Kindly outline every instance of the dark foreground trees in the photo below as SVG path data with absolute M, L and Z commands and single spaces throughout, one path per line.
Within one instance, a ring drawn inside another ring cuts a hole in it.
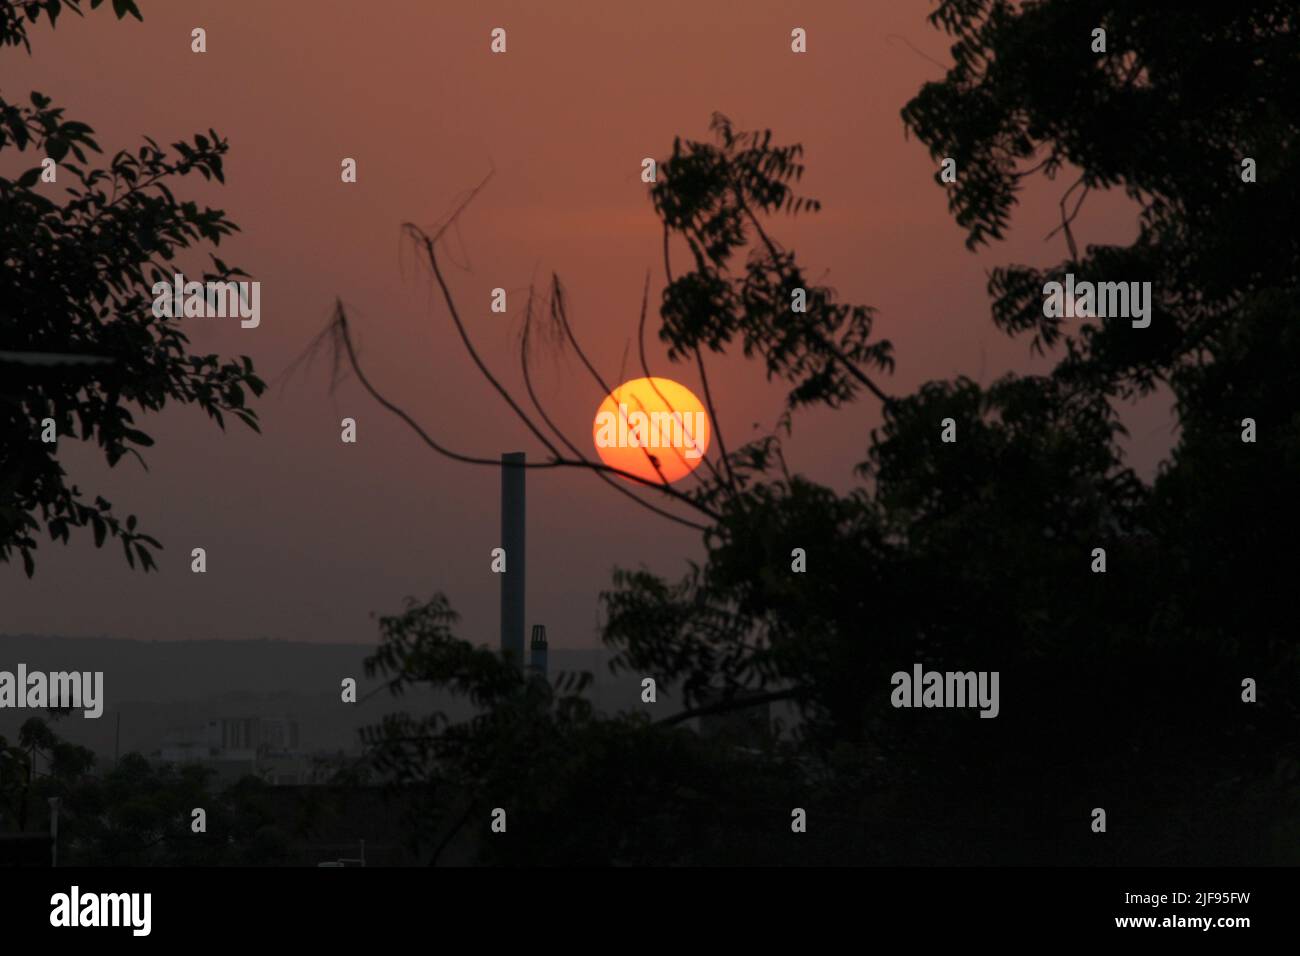
M 150 761 L 138 753 L 128 753 L 110 766 L 97 766 L 92 751 L 60 738 L 53 714 L 27 719 L 12 742 L 0 735 L 0 834 L 47 834 L 51 799 L 58 800 L 58 856 L 60 865 L 85 866 L 212 865 L 272 865 L 289 861 L 291 842 L 304 835 L 294 819 L 266 799 L 268 785 L 251 776 L 223 788 L 214 784 L 212 770 L 196 764 L 177 765 Z M 204 829 L 196 833 L 193 812 L 197 807 L 204 811 Z M 14 862 L 0 854 L 0 866 Z
M 912 395 L 889 395 L 890 346 L 873 338 L 870 308 L 837 304 L 832 290 L 815 288 L 777 237 L 776 216 L 818 208 L 795 193 L 801 152 L 715 120 L 713 142 L 677 141 L 650 195 L 666 229 L 659 339 L 707 383 L 705 357 L 740 348 L 787 388 L 789 413 L 765 440 L 725 450 L 676 507 L 703 525 L 709 559 L 678 582 L 621 570 L 605 595 L 605 637 L 622 669 L 680 686 L 689 707 L 755 692 L 792 701 L 801 716 L 792 736 L 759 748 L 720 747 L 674 723 L 594 714 L 575 687 L 548 688 L 454 637 L 443 597 L 383 621 L 384 646 L 371 664 L 403 691 L 425 684 L 467 692 L 482 710 L 471 722 L 391 720 L 371 738 L 397 776 L 469 794 L 458 818 L 423 821 L 431 852 L 468 827 L 486 860 L 722 863 L 730 861 L 1240 863 L 1296 862 L 1299 668 L 1289 555 L 1300 526 L 1300 313 L 1295 302 L 1300 273 L 1300 43 L 1294 5 L 1268 2 L 1164 6 L 1140 2 L 946 0 L 930 19 L 953 37 L 953 68 L 907 103 L 902 119 L 934 156 L 958 161 L 949 204 L 973 246 L 1001 238 L 1026 179 L 1043 175 L 1062 184 L 1056 263 L 995 269 L 989 283 L 994 323 L 1055 360 L 1049 375 L 930 382 Z M 884 424 L 869 436 L 854 491 L 844 496 L 802 477 L 780 452 L 781 438 L 805 405 L 842 407 L 880 401 Z M 891 707 L 891 673 L 926 669 L 1000 671 L 1000 715 Z M 1152 323 L 1047 317 L 1042 287 L 1072 272 L 1078 280 L 1152 283 Z M 1151 484 L 1123 464 L 1120 403 L 1164 386 L 1172 394 L 1179 425 L 1173 451 Z M 1140 233 L 1132 244 L 1079 246 L 1071 222 L 1092 190 L 1123 189 L 1139 208 Z M 508 808 L 509 838 L 489 836 L 489 811 Z M 807 315 L 789 312 L 794 287 L 810 290 Z M 558 280 L 548 314 L 568 332 Z M 808 809 L 808 834 L 790 833 L 794 807 Z M 791 573 L 791 549 L 806 549 L 808 573 Z M 1107 53 L 1092 51 L 1095 28 L 1106 30 Z M 1106 573 L 1094 573 L 1094 548 L 1106 549 Z M 1092 830 L 1095 808 L 1107 811 L 1106 833 Z M 1257 425 L 1256 442 L 1242 442 L 1245 418 Z M 949 417 L 959 440 L 939 439 Z

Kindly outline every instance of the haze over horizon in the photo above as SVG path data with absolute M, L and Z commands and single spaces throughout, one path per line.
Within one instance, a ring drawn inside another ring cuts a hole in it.
M 984 273 L 993 263 L 1056 261 L 1063 239 L 1048 239 L 1065 175 L 1051 185 L 1052 201 L 1025 202 L 1010 240 L 970 254 L 923 145 L 905 138 L 898 110 L 948 57 L 943 36 L 925 22 L 930 3 L 830 4 L 796 12 L 777 2 L 658 5 L 654 17 L 585 0 L 550 9 L 515 3 L 442 9 L 405 2 L 401 16 L 378 17 L 363 5 L 327 0 L 305 18 L 288 5 L 260 8 L 255 30 L 239 10 L 218 4 L 148 5 L 143 23 L 94 14 L 40 26 L 38 56 L 12 56 L 6 88 L 41 90 L 93 129 L 107 156 L 150 135 L 164 144 L 213 128 L 232 143 L 224 187 L 184 181 L 178 195 L 225 209 L 243 230 L 215 251 L 262 283 L 262 323 L 256 330 L 218 321 L 187 325 L 196 351 L 249 355 L 272 388 L 257 404 L 263 435 L 232 424 L 224 436 L 195 409 L 171 409 L 142 423 L 155 440 L 146 471 L 127 459 L 111 471 L 65 438 L 59 454 L 77 484 L 112 501 L 163 543 L 158 574 L 131 570 L 112 541 L 100 552 L 83 532 L 67 547 L 42 540 L 32 581 L 17 562 L 0 567 L 0 632 L 176 641 L 208 639 L 374 644 L 377 616 L 400 612 L 403 598 L 444 591 L 463 619 L 456 633 L 479 643 L 496 643 L 499 580 L 488 567 L 499 537 L 498 473 L 441 459 L 348 378 L 331 392 L 327 362 L 286 374 L 327 321 L 336 295 L 349 306 L 368 375 L 442 442 L 473 455 L 542 451 L 467 360 L 434 285 L 399 237 L 402 222 L 434 223 L 492 169 L 492 181 L 463 216 L 449 281 L 481 355 L 509 385 L 519 388 L 516 340 L 527 286 L 557 272 L 567 286 L 577 335 L 607 379 L 639 376 L 634 339 L 643 283 L 650 270 L 650 370 L 697 389 L 695 369 L 668 363 L 653 333 L 663 281 L 660 228 L 639 175 L 641 158 L 668 156 L 675 136 L 706 141 L 712 112 L 806 148 L 803 192 L 823 201 L 822 213 L 772 221 L 771 230 L 842 300 L 876 307 L 878 335 L 894 340 L 898 369 L 885 385 L 900 394 L 929 379 L 962 373 L 986 383 L 1005 371 L 1037 368 L 1024 343 L 1003 337 L 990 321 Z M 696 533 L 647 513 L 580 471 L 529 472 L 528 623 L 545 622 L 555 649 L 595 647 L 600 594 L 614 566 L 647 566 L 674 579 L 704 553 Z M 794 469 L 843 489 L 881 416 L 869 397 L 849 412 L 800 414 L 786 455 Z M 783 391 L 765 386 L 761 367 L 735 354 L 708 362 L 722 430 L 732 445 L 776 421 Z M 565 432 L 584 440 L 603 395 L 571 355 L 535 365 L 539 393 Z M 1075 225 L 1080 241 L 1129 241 L 1137 229 L 1127 200 L 1094 194 Z M 1152 402 L 1133 417 L 1132 465 L 1148 478 L 1172 440 L 1165 407 Z M 795 24 L 809 30 L 809 55 L 779 57 Z M 486 39 L 493 25 L 509 27 L 510 55 L 491 59 Z M 511 295 L 506 317 L 489 312 L 489 290 L 500 285 Z M 208 53 L 191 55 L 187 37 L 195 24 L 208 30 Z M 340 443 L 339 420 L 357 419 L 358 444 Z M 339 183 L 342 158 L 357 158 L 358 183 Z M 207 574 L 189 572 L 190 548 L 206 548 Z

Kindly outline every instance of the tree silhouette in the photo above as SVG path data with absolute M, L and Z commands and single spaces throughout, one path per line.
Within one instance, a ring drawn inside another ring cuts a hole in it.
M 370 738 L 404 779 L 451 780 L 468 801 L 462 822 L 510 801 L 530 816 L 524 839 L 480 842 L 487 859 L 734 862 L 741 858 L 921 862 L 1294 862 L 1296 760 L 1289 750 L 1300 729 L 1288 555 L 1300 523 L 1294 489 L 1300 470 L 1300 336 L 1297 325 L 1300 97 L 1294 5 L 1251 1 L 1166 11 L 1139 2 L 947 0 L 930 19 L 954 37 L 953 66 L 903 108 L 905 128 L 958 169 L 949 204 L 971 247 L 1001 239 L 1028 178 L 1068 176 L 1053 240 L 1067 257 L 1051 266 L 1006 265 L 990 275 L 993 322 L 1053 361 L 1046 375 L 1007 375 L 986 387 L 962 377 L 891 396 L 875 379 L 893 364 L 889 343 L 873 340 L 869 307 L 835 304 L 833 291 L 812 287 L 770 223 L 778 215 L 820 208 L 794 193 L 802 151 L 714 118 L 715 144 L 677 141 L 650 198 L 665 227 L 665 280 L 659 335 L 673 361 L 694 362 L 712 412 L 705 357 L 738 347 L 787 388 L 787 410 L 769 436 L 721 454 L 664 504 L 695 509 L 708 557 L 675 583 L 645 571 L 619 570 L 602 598 L 616 668 L 680 686 L 689 711 L 665 723 L 595 714 L 453 637 L 444 597 L 388 621 L 376 666 L 400 689 L 419 682 L 469 693 L 481 714 L 465 724 L 391 722 Z M 844 495 L 792 471 L 781 446 L 804 406 L 843 407 L 866 395 L 882 402 L 883 423 L 868 439 L 854 489 Z M 918 663 L 931 670 L 998 670 L 1004 699 L 999 716 L 892 708 L 890 675 Z M 788 698 L 801 717 L 789 738 L 754 754 L 714 749 L 681 727 L 682 717 L 750 704 Z M 1080 280 L 1153 283 L 1152 323 L 1047 316 L 1044 285 L 1071 272 Z M 1119 403 L 1164 387 L 1172 394 L 1178 423 L 1175 446 L 1152 483 L 1124 464 Z M 1139 234 L 1131 244 L 1078 246 L 1073 220 L 1092 190 L 1122 189 L 1138 206 Z M 529 333 L 575 347 L 557 278 L 544 308 L 529 306 L 522 360 L 527 384 Z M 437 262 L 438 231 L 420 240 L 460 334 L 470 344 Z M 790 806 L 812 807 L 808 842 L 783 841 Z M 1112 839 L 1090 832 L 1089 812 L 1100 805 L 1112 815 Z M 637 794 L 601 799 L 620 771 L 634 776 Z M 809 313 L 790 312 L 791 290 L 808 289 Z M 809 554 L 809 573 L 790 573 L 793 547 Z M 1256 704 L 1242 700 L 1246 677 L 1267 689 Z M 1091 51 L 1092 30 L 1106 29 L 1109 52 Z M 672 240 L 686 247 L 691 268 L 678 272 Z M 1262 430 L 1256 443 L 1241 441 L 1244 418 Z M 590 465 L 557 453 L 541 467 Z M 1107 573 L 1090 570 L 1096 547 L 1107 551 Z M 943 443 L 940 423 L 951 418 L 960 439 Z M 1242 177 L 1244 159 L 1258 162 L 1258 181 Z
M 152 315 L 152 285 L 176 269 L 177 255 L 209 242 L 215 245 L 238 228 L 223 212 L 174 197 L 169 182 L 195 173 L 222 182 L 227 143 L 211 130 L 165 150 L 148 137 L 137 152 L 120 151 L 102 168 L 88 166 L 88 154 L 100 151 L 89 125 L 68 119 L 45 95 L 32 91 L 29 105 L 0 99 L 0 147 L 56 161 L 67 199 L 56 202 L 38 164 L 13 180 L 0 177 L 0 389 L 0 561 L 20 554 L 29 577 L 34 572 L 38 533 L 43 527 L 53 540 L 68 542 L 73 528 L 90 527 L 98 547 L 110 536 L 121 540 L 128 563 L 150 570 L 159 543 L 139 529 L 135 514 L 122 519 L 101 495 L 91 499 L 69 480 L 57 457 L 57 443 L 42 441 L 43 421 L 52 419 L 58 436 L 96 442 L 110 467 L 150 446 L 153 439 L 137 426 L 136 414 L 159 411 L 169 402 L 198 405 L 222 427 L 228 414 L 257 429 L 257 416 L 247 402 L 265 389 L 248 357 L 225 361 L 214 355 L 194 355 L 176 321 Z M 81 14 L 80 0 L 45 0 L 39 3 L 0 3 L 0 46 L 30 47 L 27 27 L 45 17 L 52 26 L 63 11 Z M 247 274 L 214 256 L 203 281 L 223 281 Z M 113 0 L 115 16 L 141 18 L 133 0 Z

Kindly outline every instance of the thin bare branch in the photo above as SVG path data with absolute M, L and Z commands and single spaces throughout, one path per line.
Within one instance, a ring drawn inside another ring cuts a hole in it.
M 671 726 L 696 717 L 707 716 L 730 712 L 773 702 L 798 699 L 807 695 L 809 688 L 797 687 L 784 690 L 752 695 L 739 696 L 726 700 L 686 710 L 654 722 L 657 726 Z
M 951 68 L 941 62 L 920 50 L 909 40 L 905 37 L 899 34 L 890 34 L 886 36 L 886 41 L 895 40 L 900 40 L 910 49 L 919 56 L 947 72 Z
M 1044 241 L 1049 240 L 1056 234 L 1063 231 L 1065 235 L 1070 253 L 1072 262 L 1079 262 L 1078 250 L 1071 226 L 1078 214 L 1091 189 L 1091 184 L 1087 184 L 1071 212 L 1067 214 L 1066 209 L 1066 204 L 1071 193 L 1081 185 L 1084 185 L 1084 177 L 1082 173 L 1079 178 L 1073 183 L 1061 198 L 1059 205 L 1062 219 L 1061 223 L 1046 236 Z
M 648 294 L 650 278 L 648 269 L 643 290 L 643 296 L 638 327 L 638 351 L 640 364 L 643 374 L 661 400 L 667 405 L 668 401 L 654 382 L 654 377 L 649 368 L 645 347 L 645 331 L 648 302 Z M 701 458 L 701 462 L 711 475 L 714 481 L 721 483 L 722 479 L 716 467 L 706 458 Z M 692 470 L 689 474 L 698 482 L 704 485 L 704 481 L 699 475 L 698 470 Z
M 601 389 L 603 395 L 610 396 L 613 391 L 592 364 L 579 344 L 568 320 L 564 299 L 563 289 L 557 276 L 552 272 L 552 293 L 551 302 L 552 314 L 559 322 L 576 354 Z M 657 460 L 646 447 L 641 447 L 642 453 L 663 482 L 668 483 Z
M 490 171 L 481 183 L 472 190 L 432 235 L 413 223 L 404 223 L 403 230 L 424 250 L 453 322 L 467 351 L 480 372 L 551 455 L 550 460 L 523 463 L 522 467 L 532 469 L 567 467 L 585 468 L 603 476 L 617 475 L 655 490 L 694 509 L 715 522 L 720 520 L 719 514 L 692 496 L 670 486 L 661 474 L 661 482 L 656 482 L 616 467 L 586 459 L 565 439 L 575 457 L 565 458 L 495 377 L 482 360 L 469 337 L 439 263 L 435 243 L 454 225 L 461 214 L 485 186 L 492 176 Z M 334 319 L 308 351 L 313 352 L 328 340 L 334 347 L 334 355 L 337 363 L 341 344 L 350 366 L 365 390 L 382 406 L 402 420 L 434 451 L 458 462 L 503 467 L 500 460 L 456 452 L 437 442 L 405 411 L 379 393 L 362 370 L 342 302 L 336 300 Z M 565 318 L 563 324 L 576 349 L 577 345 Z M 546 425 L 558 434 L 554 424 L 548 421 Z M 690 524 L 697 530 L 708 530 L 698 525 Z M 542 412 L 534 396 L 534 405 Z
M 502 462 L 496 458 L 486 458 L 455 452 L 437 442 L 406 412 L 379 393 L 361 368 L 342 303 L 336 300 L 335 317 L 326 332 L 333 340 L 336 347 L 341 344 L 350 366 L 365 390 L 381 405 L 407 424 L 431 449 L 451 459 L 464 463 L 502 467 Z M 522 466 L 512 465 L 529 469 L 549 469 L 563 467 L 585 468 L 597 472 L 620 476 L 654 489 L 693 508 L 714 521 L 720 521 L 720 515 L 692 497 L 668 485 L 658 483 L 618 468 L 579 457 L 571 460 L 555 454 L 552 459 L 540 462 L 525 462 Z
M 726 472 L 728 483 L 733 493 L 738 496 L 739 491 L 735 475 L 730 462 L 729 455 L 722 431 L 712 394 L 701 349 L 697 345 L 694 350 L 706 406 L 713 429 L 713 433 L 718 442 L 721 461 Z
M 430 264 L 443 295 L 454 324 L 468 353 L 480 372 L 496 390 L 524 424 L 554 457 L 560 457 L 557 450 L 542 431 L 532 421 L 490 371 L 477 352 L 460 317 L 439 265 L 433 239 L 412 223 L 408 223 L 403 227 L 424 246 Z M 450 223 L 441 228 L 436 235 L 440 237 Z M 458 216 L 465 207 L 463 203 L 453 216 Z
M 520 352 L 522 373 L 527 393 L 538 414 L 559 440 L 576 458 L 583 455 L 576 446 L 551 419 L 537 397 L 532 381 L 529 363 L 529 340 L 533 311 L 533 293 L 530 287 L 529 302 L 526 314 Z M 702 532 L 708 531 L 708 527 L 677 516 L 646 501 L 604 473 L 595 472 L 598 477 L 616 491 L 624 495 L 643 507 L 662 517 Z
M 1046 157 L 1037 163 L 1023 170 L 1017 171 L 1012 174 L 1018 179 L 1024 179 L 1051 163 L 1059 155 L 1054 146 L 1049 151 Z M 1044 144 L 1040 143 L 1033 151 L 1034 152 Z
M 359 363 L 345 311 L 341 301 L 336 300 L 335 315 L 331 327 L 344 347 L 344 352 L 354 373 L 366 391 L 381 405 L 403 421 L 433 450 L 453 460 L 469 464 L 502 465 L 499 459 L 483 458 L 454 451 L 436 441 L 406 412 L 379 393 L 370 382 Z M 557 461 L 529 463 L 524 467 L 539 468 L 550 468 L 559 466 Z

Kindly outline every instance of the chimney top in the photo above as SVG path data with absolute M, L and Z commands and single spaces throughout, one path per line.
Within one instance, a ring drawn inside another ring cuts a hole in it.
M 546 629 L 545 625 L 537 624 L 532 626 L 531 647 L 547 647 Z

